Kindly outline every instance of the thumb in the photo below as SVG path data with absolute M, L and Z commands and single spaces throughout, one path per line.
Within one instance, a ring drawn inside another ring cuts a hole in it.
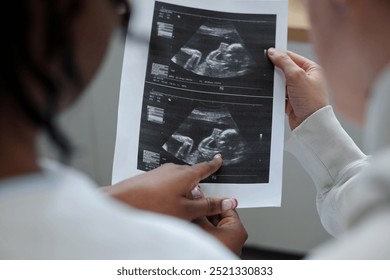
M 236 209 L 238 203 L 236 199 L 228 198 L 220 198 L 206 197 L 208 198 L 203 198 L 192 200 L 188 200 L 188 209 L 190 209 L 190 214 L 193 220 L 201 217 L 208 216 L 218 215 L 229 210 Z
M 267 53 L 269 58 L 274 64 L 276 66 L 282 69 L 283 72 L 285 73 L 286 77 L 291 73 L 295 73 L 297 70 L 301 70 L 301 69 L 291 58 L 288 54 L 280 51 L 273 48 L 269 48 Z

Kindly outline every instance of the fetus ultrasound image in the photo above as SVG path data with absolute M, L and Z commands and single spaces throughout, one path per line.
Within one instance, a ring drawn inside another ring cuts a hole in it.
M 193 110 L 190 114 L 163 146 L 164 150 L 170 153 L 179 159 L 189 164 L 193 164 L 212 159 L 217 154 L 222 154 L 224 159 L 223 165 L 227 166 L 238 163 L 244 160 L 250 149 L 244 138 L 240 134 L 239 129 L 224 105 L 222 108 L 213 109 L 205 107 L 199 107 Z M 195 137 L 194 131 L 198 131 Z
M 172 58 L 172 61 L 187 70 L 202 76 L 218 78 L 227 78 L 243 76 L 254 70 L 255 63 L 238 32 L 232 23 L 228 21 L 221 21 L 214 20 L 209 21 L 202 25 L 186 44 L 180 48 L 179 52 Z M 214 46 L 215 49 L 209 50 L 209 46 Z M 207 45 L 203 44 L 207 41 Z
M 156 1 L 152 26 L 143 98 L 138 151 L 138 169 L 146 171 L 153 169 L 167 162 L 190 165 L 209 160 L 219 153 L 224 159 L 222 168 L 215 174 L 203 181 L 217 183 L 267 183 L 269 179 L 272 129 L 274 66 L 267 58 L 265 50 L 275 45 L 276 15 L 264 14 L 243 14 L 219 12 L 185 7 Z

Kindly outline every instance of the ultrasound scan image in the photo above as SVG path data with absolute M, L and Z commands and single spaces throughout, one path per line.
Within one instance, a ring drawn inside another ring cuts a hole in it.
M 192 165 L 193 164 L 212 159 L 217 154 L 222 154 L 224 159 L 223 164 L 227 166 L 238 163 L 245 159 L 246 154 L 248 151 L 247 144 L 241 135 L 238 128 L 231 115 L 226 108 L 212 108 L 200 107 L 193 110 L 186 120 L 184 121 L 163 146 L 163 149 L 175 156 L 178 159 Z M 206 127 L 209 129 L 204 129 Z
M 191 165 L 212 159 L 217 153 L 223 156 L 223 167 L 202 182 L 242 184 L 269 183 L 273 112 L 274 66 L 267 57 L 265 50 L 275 45 L 276 14 L 250 14 L 230 13 L 192 8 L 156 1 L 154 12 L 145 78 L 139 136 L 137 166 L 138 170 L 149 171 L 165 163 L 186 164 Z
M 173 62 L 187 70 L 202 76 L 217 78 L 229 78 L 242 76 L 251 72 L 256 64 L 246 48 L 244 43 L 237 30 L 231 22 L 213 20 L 202 25 L 192 37 L 179 51 L 172 59 Z M 213 50 L 207 50 L 205 46 L 214 46 Z

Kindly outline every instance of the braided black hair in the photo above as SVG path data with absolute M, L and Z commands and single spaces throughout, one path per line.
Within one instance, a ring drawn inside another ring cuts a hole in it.
M 0 94 L 9 94 L 30 120 L 37 126 L 42 128 L 47 134 L 53 143 L 59 148 L 61 160 L 67 163 L 72 152 L 72 148 L 68 140 L 57 126 L 54 116 L 58 108 L 58 104 L 60 95 L 60 85 L 56 79 L 47 74 L 41 67 L 34 62 L 31 54 L 29 37 L 31 29 L 31 24 L 30 5 L 34 5 L 34 1 L 24 0 L 6 1 L 2 4 L 2 8 L 0 14 L 0 29 L 2 37 L 2 41 L 0 45 L 1 62 L 0 73 L 1 84 L 8 89 Z M 69 1 L 70 5 L 65 9 L 59 9 L 58 1 L 52 0 L 40 0 L 45 2 L 45 10 L 44 17 L 46 30 L 45 33 L 46 39 L 45 54 L 48 58 L 56 53 L 61 55 L 64 72 L 69 80 L 76 86 L 82 81 L 74 61 L 71 47 L 72 45 L 69 29 L 72 19 L 80 9 L 80 3 L 83 1 L 75 0 Z M 22 85 L 20 71 L 22 68 L 27 70 L 42 85 L 45 105 L 43 110 L 37 107 L 32 101 L 30 96 L 26 90 Z

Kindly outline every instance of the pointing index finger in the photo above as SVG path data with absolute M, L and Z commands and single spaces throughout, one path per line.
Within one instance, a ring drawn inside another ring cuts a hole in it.
M 202 180 L 208 177 L 212 174 L 216 172 L 222 165 L 223 159 L 222 161 L 222 157 L 220 154 L 216 154 L 213 159 L 209 161 L 196 164 L 192 166 L 193 170 L 198 173 L 199 180 Z

